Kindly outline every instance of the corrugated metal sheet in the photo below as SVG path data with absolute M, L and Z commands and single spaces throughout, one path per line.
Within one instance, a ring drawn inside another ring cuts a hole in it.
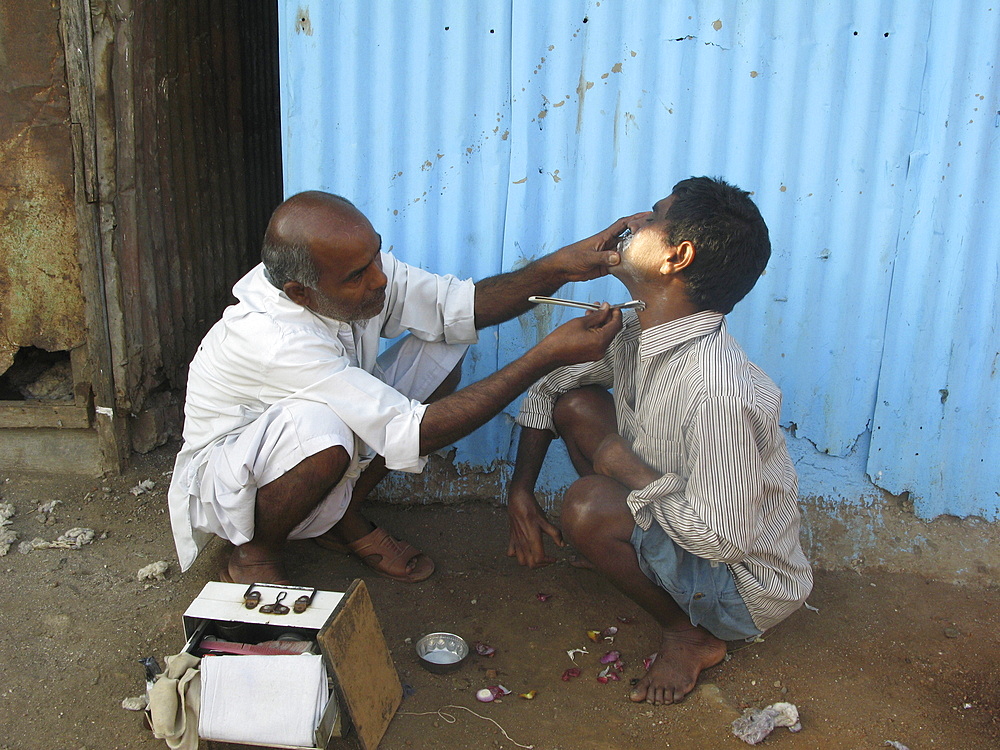
M 233 282 L 259 260 L 260 241 L 270 211 L 280 200 L 280 159 L 278 125 L 276 8 L 265 3 L 232 4 L 219 0 L 186 0 L 168 4 L 138 4 L 128 23 L 120 26 L 115 88 L 120 138 L 116 203 L 115 263 L 121 276 L 120 313 L 111 325 L 119 327 L 122 346 L 116 363 L 121 372 L 115 380 L 120 404 L 138 411 L 148 390 L 162 385 L 183 386 L 188 363 L 200 339 L 228 303 Z
M 802 464 L 802 493 L 854 502 L 868 475 L 891 492 L 911 491 L 919 513 L 1000 516 L 998 464 L 987 459 L 1000 445 L 1000 433 L 990 418 L 998 395 L 994 359 L 1000 357 L 992 290 L 996 282 L 995 216 L 984 209 L 997 187 L 997 8 L 978 2 L 685 2 L 487 2 L 311 4 L 280 1 L 285 194 L 316 186 L 342 193 L 359 203 L 402 258 L 433 269 L 480 277 L 518 264 L 592 232 L 667 195 L 674 182 L 692 174 L 720 175 L 753 192 L 772 232 L 774 253 L 767 273 L 730 317 L 730 328 L 782 388 L 793 453 Z M 567 314 L 546 309 L 484 333 L 468 377 L 481 377 L 534 342 Z M 459 445 L 458 459 L 485 466 L 510 456 L 510 417 Z M 612 279 L 563 291 L 579 298 L 619 298 L 625 293 Z M 550 486 L 564 485 L 572 477 L 563 463 L 543 477 Z
M 995 457 L 1000 449 L 998 362 L 1000 355 L 1000 319 L 996 299 L 1000 261 L 1000 218 L 995 207 L 1000 190 L 1000 79 L 996 67 L 1000 57 L 1000 6 L 986 11 L 982 3 L 935 4 L 929 18 L 928 38 L 933 40 L 933 53 L 926 57 L 919 123 L 912 146 L 889 311 L 885 353 L 879 380 L 869 472 L 878 484 L 894 492 L 910 491 L 919 514 L 929 518 L 940 514 L 996 516 L 1000 491 L 1000 464 Z

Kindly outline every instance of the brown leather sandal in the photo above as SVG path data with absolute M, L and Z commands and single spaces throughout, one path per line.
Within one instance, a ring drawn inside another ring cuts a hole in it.
M 382 576 L 401 582 L 414 583 L 426 580 L 435 571 L 435 564 L 428 556 L 406 542 L 395 539 L 380 527 L 376 527 L 373 531 L 361 538 L 347 545 L 348 550 L 358 557 L 369 567 Z M 318 543 L 329 548 L 334 548 L 320 542 L 316 539 Z M 413 560 L 413 567 L 408 570 L 408 565 Z

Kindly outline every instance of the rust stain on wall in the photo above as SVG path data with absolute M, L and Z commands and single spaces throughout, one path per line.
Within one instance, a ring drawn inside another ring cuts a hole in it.
M 78 257 L 78 243 L 72 179 L 73 169 L 68 97 L 59 27 L 59 7 L 27 0 L 9 0 L 0 7 L 0 160 L 6 166 L 0 172 L 0 343 L 0 374 L 9 368 L 19 347 L 34 346 L 51 351 L 72 349 L 84 343 L 85 335 Z
M 296 33 L 304 33 L 308 36 L 312 36 L 314 32 L 311 23 L 308 6 L 300 6 L 298 9 L 296 19 Z

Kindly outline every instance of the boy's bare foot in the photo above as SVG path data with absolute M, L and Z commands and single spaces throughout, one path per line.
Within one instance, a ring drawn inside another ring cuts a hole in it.
M 716 638 L 700 627 L 677 631 L 663 631 L 663 639 L 655 660 L 650 666 L 646 674 L 630 692 L 629 697 L 633 702 L 646 702 L 658 705 L 680 702 L 694 687 L 701 672 L 723 661 L 726 653 L 726 642 Z

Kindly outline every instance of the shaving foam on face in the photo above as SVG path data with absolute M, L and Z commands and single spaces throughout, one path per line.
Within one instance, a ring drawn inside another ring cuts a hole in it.
M 617 251 L 622 254 L 627 250 L 633 238 L 633 234 L 630 230 L 626 230 L 620 239 L 617 247 Z

